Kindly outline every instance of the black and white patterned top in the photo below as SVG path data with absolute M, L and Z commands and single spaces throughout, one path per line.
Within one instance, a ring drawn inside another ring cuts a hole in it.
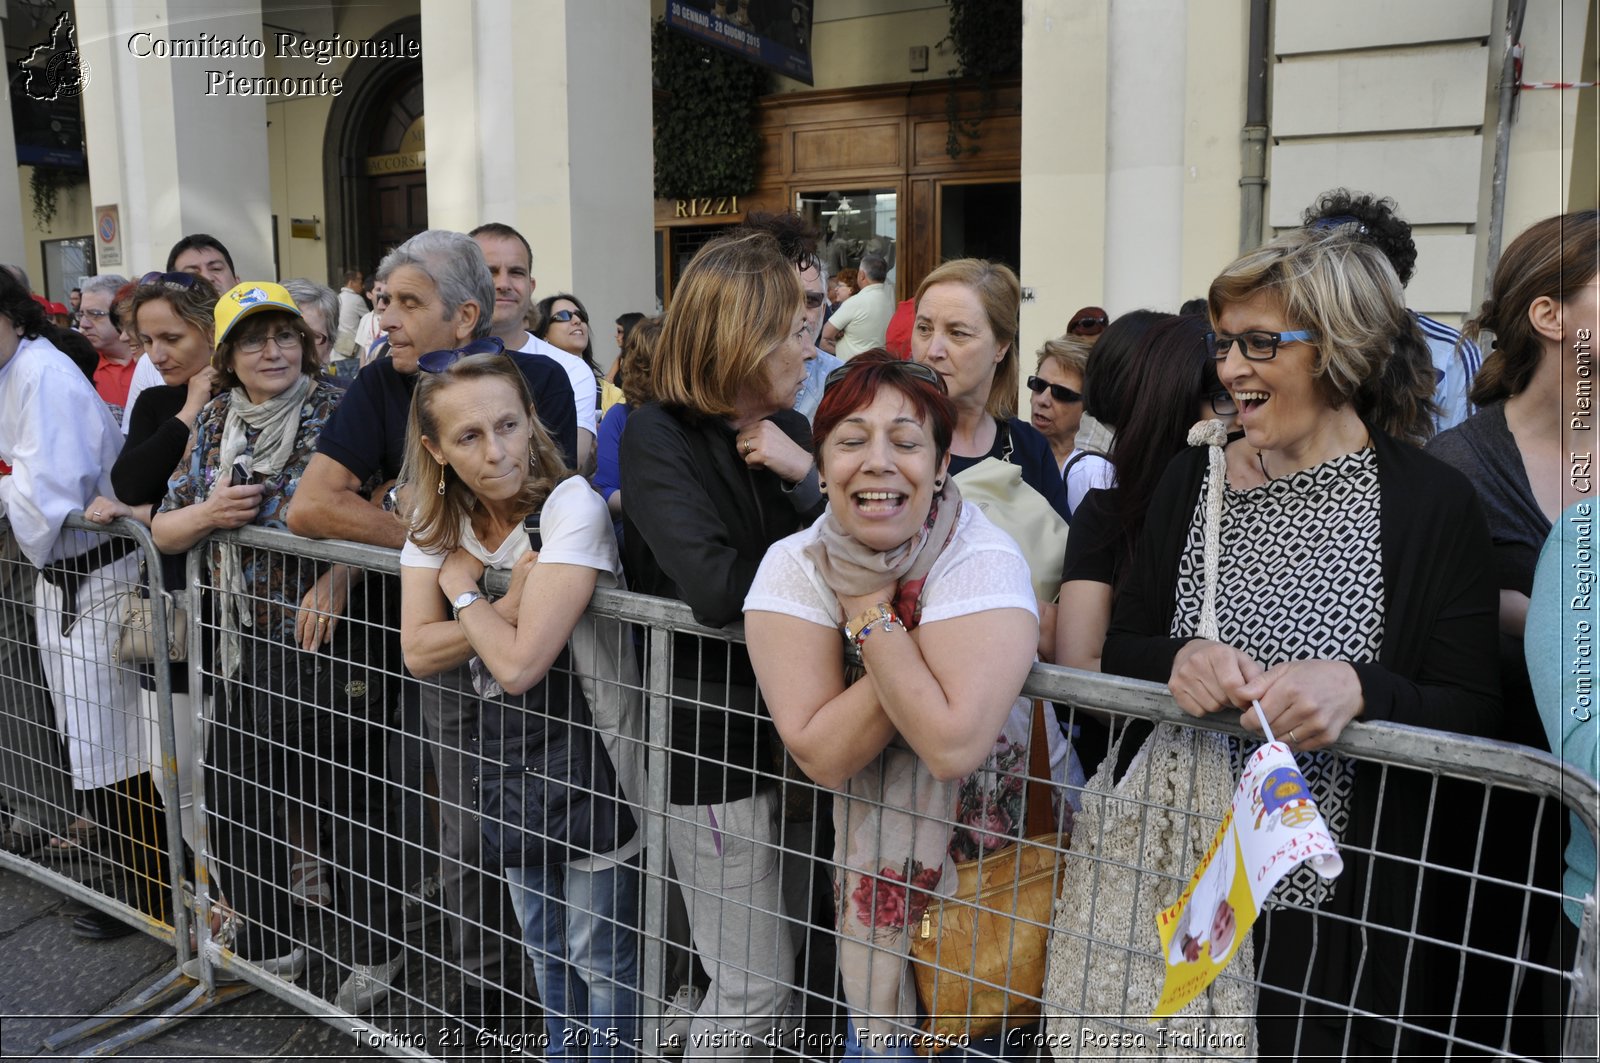
M 1266 669 L 1291 660 L 1376 661 L 1384 632 L 1382 552 L 1380 538 L 1380 493 L 1375 451 L 1368 447 L 1244 491 L 1224 490 L 1220 531 L 1220 562 L 1216 600 L 1219 640 L 1250 655 Z M 1171 635 L 1183 637 L 1197 634 L 1204 583 L 1203 553 L 1206 485 L 1203 481 L 1179 566 Z M 1348 759 L 1321 751 L 1296 757 L 1333 837 L 1342 839 L 1348 825 L 1353 768 Z M 1315 906 L 1332 894 L 1332 886 L 1303 866 L 1278 889 L 1279 902 Z M 1243 769 L 1244 749 L 1235 749 L 1235 774 Z

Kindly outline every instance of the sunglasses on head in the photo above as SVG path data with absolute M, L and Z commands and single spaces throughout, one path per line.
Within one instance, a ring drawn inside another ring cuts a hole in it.
M 140 278 L 140 285 L 158 284 L 169 287 L 186 290 L 193 288 L 199 279 L 198 275 L 182 271 L 168 272 L 152 271 Z
M 1081 401 L 1082 394 L 1063 385 L 1051 383 L 1037 376 L 1030 376 L 1026 379 L 1026 386 L 1035 394 L 1040 394 L 1048 388 L 1053 399 L 1058 402 L 1065 403 Z
M 443 372 L 462 358 L 480 354 L 505 354 L 504 344 L 498 339 L 492 336 L 474 340 L 461 348 L 431 351 L 418 359 L 418 367 L 421 371 L 434 374 Z
M 847 362 L 831 371 L 824 380 L 824 392 L 843 379 L 853 370 L 875 367 L 901 371 L 914 378 L 942 388 L 942 383 L 938 373 L 925 364 L 908 360 L 903 360 L 892 363 L 883 362 L 865 363 Z
M 1109 325 L 1109 318 L 1104 315 L 1093 315 L 1075 318 L 1070 322 L 1067 330 L 1069 334 L 1080 335 L 1095 335 L 1103 331 Z
M 565 309 L 553 312 L 550 316 L 553 321 L 565 323 L 569 323 L 575 318 L 586 324 L 589 322 L 589 317 L 586 311 Z

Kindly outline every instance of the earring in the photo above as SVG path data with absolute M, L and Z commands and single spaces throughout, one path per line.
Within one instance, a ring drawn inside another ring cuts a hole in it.
M 827 489 L 827 485 L 826 481 L 819 478 L 818 484 L 819 490 L 825 491 Z
M 944 481 L 941 477 L 941 479 L 936 479 L 934 486 L 936 491 L 941 491 L 944 485 Z
M 530 442 L 529 457 L 529 465 L 530 471 L 537 471 L 538 467 L 537 454 L 533 444 Z
M 442 466 L 437 492 L 438 495 L 443 496 L 446 492 L 446 483 L 444 470 Z

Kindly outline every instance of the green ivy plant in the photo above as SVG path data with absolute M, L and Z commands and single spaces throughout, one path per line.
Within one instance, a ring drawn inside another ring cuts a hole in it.
M 727 52 L 704 45 L 668 28 L 664 19 L 655 22 L 652 39 L 654 83 L 660 94 L 654 118 L 654 196 L 669 199 L 748 194 L 755 188 L 760 140 L 756 128 L 757 100 L 769 83 L 766 71 Z
M 959 109 L 956 82 L 952 79 L 947 97 L 947 154 L 952 158 L 978 151 L 981 118 L 989 111 L 994 80 L 1020 71 L 1022 59 L 1022 0 L 947 0 L 950 13 L 950 33 L 947 39 L 953 46 L 962 76 L 975 79 L 980 91 L 979 109 L 975 115 L 963 116 Z
M 30 186 L 32 215 L 39 230 L 48 230 L 57 213 L 58 198 L 60 193 L 74 184 L 77 178 L 75 174 L 56 167 L 35 165 L 30 174 Z

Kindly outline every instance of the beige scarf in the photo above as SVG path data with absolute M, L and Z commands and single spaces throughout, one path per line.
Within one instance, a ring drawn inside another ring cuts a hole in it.
M 229 407 L 221 433 L 217 475 L 212 488 L 213 492 L 231 484 L 231 470 L 241 458 L 248 463 L 252 474 L 265 478 L 280 473 L 293 454 L 300 424 L 302 407 L 313 386 L 312 378 L 302 374 L 282 393 L 259 404 L 251 402 L 242 386 L 231 389 Z M 222 675 L 231 678 L 236 674 L 240 661 L 240 629 L 253 627 L 252 604 L 246 598 L 240 548 L 232 543 L 220 545 L 221 569 L 219 585 L 223 593 L 220 615 L 222 631 Z M 248 448 L 247 431 L 259 430 L 253 448 Z

